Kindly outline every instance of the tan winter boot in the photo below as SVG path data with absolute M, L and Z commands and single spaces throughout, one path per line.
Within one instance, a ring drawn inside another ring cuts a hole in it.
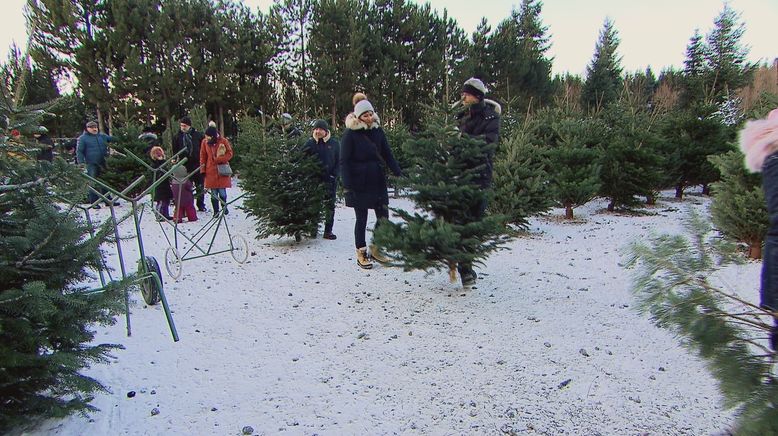
M 381 264 L 390 264 L 391 260 L 385 256 L 377 246 L 371 243 L 370 248 L 370 257 L 376 261 Z
M 359 266 L 364 269 L 370 269 L 374 266 L 368 257 L 366 247 L 361 247 L 356 250 L 357 259 L 356 261 Z

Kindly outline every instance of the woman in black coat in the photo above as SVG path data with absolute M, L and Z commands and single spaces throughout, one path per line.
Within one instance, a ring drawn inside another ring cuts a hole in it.
M 373 209 L 376 217 L 376 228 L 382 219 L 388 219 L 388 195 L 386 170 L 387 166 L 396 176 L 401 175 L 401 171 L 391 152 L 388 142 L 371 103 L 365 99 L 356 103 L 353 114 L 346 119 L 346 130 L 341 141 L 341 172 L 345 195 L 346 206 L 354 208 L 356 219 L 354 232 L 358 266 L 368 269 L 373 266 L 368 256 L 365 237 L 368 209 Z M 372 257 L 381 263 L 386 260 L 371 246 Z

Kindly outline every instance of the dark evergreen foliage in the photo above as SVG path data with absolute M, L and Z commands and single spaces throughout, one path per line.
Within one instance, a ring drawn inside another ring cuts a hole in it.
M 673 149 L 677 150 L 677 158 L 672 165 L 665 167 L 667 171 L 677 170 L 674 176 L 676 191 L 676 197 L 682 198 L 684 191 L 691 186 L 709 184 L 719 179 L 719 172 L 708 159 L 708 156 L 721 154 L 731 150 L 735 134 L 735 128 L 731 126 L 726 126 L 718 116 L 714 115 L 715 107 L 708 105 L 695 105 L 686 109 L 679 109 L 670 113 L 666 118 L 666 122 L 661 129 L 661 134 Z
M 572 110 L 554 109 L 545 109 L 538 114 L 536 125 L 536 134 L 540 143 L 549 147 L 547 171 L 550 177 L 550 194 L 557 204 L 565 208 L 565 217 L 571 220 L 574 216 L 573 209 L 587 203 L 596 196 L 600 188 L 600 151 L 605 127 L 596 119 L 584 117 L 579 113 Z
M 547 57 L 547 52 L 550 47 L 548 28 L 541 23 L 542 2 L 535 0 L 523 0 L 518 11 L 513 9 L 510 17 L 500 23 L 489 40 L 488 44 L 492 65 L 492 76 L 495 86 L 494 92 L 505 100 L 512 102 L 511 109 L 523 114 L 530 108 L 542 107 L 549 104 L 552 89 L 551 76 L 551 59 Z
M 138 139 L 141 129 L 136 126 L 130 126 L 126 128 L 116 128 L 114 136 L 117 140 L 109 145 L 119 153 L 107 157 L 106 162 L 107 170 L 101 176 L 101 180 L 115 189 L 122 191 L 141 175 L 146 176 L 145 181 L 132 190 L 127 194 L 137 195 L 151 184 L 153 180 L 152 174 L 147 167 L 143 165 L 126 153 L 131 153 L 150 164 L 148 154 L 143 151 L 149 146 L 145 141 Z
M 641 201 L 638 196 L 645 198 L 652 197 L 663 180 L 663 163 L 658 148 L 661 140 L 651 122 L 650 115 L 644 108 L 631 106 L 625 95 L 618 101 L 606 108 L 602 114 L 604 126 L 609 126 L 604 137 L 600 154 L 600 184 L 599 195 L 609 200 L 608 211 L 624 207 L 628 208 L 638 205 Z

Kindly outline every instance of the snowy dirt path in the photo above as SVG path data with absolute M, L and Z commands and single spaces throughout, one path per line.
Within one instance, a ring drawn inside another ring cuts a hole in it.
M 354 258 L 351 210 L 340 205 L 336 213 L 336 241 L 317 239 L 295 244 L 290 238 L 254 241 L 253 223 L 238 209 L 229 214 L 231 229 L 250 239 L 250 261 L 240 267 L 226 254 L 184 262 L 184 274 L 177 282 L 164 275 L 165 288 L 181 340 L 173 343 L 160 306 L 146 307 L 137 293 L 133 295 L 133 336 L 125 336 L 123 320 L 99 332 L 96 341 L 124 343 L 113 364 L 96 366 L 87 372 L 107 385 L 113 393 L 98 395 L 93 404 L 102 410 L 87 419 L 76 417 L 44 423 L 35 434 L 238 434 L 249 425 L 255 434 L 320 435 L 413 434 L 436 435 L 463 434 L 700 435 L 724 432 L 733 418 L 720 407 L 721 399 L 703 364 L 678 345 L 677 340 L 636 312 L 629 290 L 629 272 L 620 267 L 621 249 L 628 241 L 652 231 L 678 231 L 685 207 L 705 208 L 707 200 L 692 196 L 682 204 L 665 197 L 644 216 L 622 216 L 603 212 L 604 203 L 595 201 L 576 211 L 580 220 L 566 224 L 557 218 L 561 211 L 532 220 L 531 231 L 488 259 L 475 288 L 467 291 L 448 281 L 447 272 L 410 272 L 377 266 L 369 272 L 358 269 Z M 155 223 L 145 221 L 144 234 L 148 251 L 162 261 L 166 245 Z M 756 284 L 759 264 L 751 263 L 729 273 L 733 281 Z M 407 201 L 392 199 L 392 206 L 411 207 Z

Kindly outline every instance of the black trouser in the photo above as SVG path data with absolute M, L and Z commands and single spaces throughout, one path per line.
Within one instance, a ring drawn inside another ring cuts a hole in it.
M 485 199 L 480 202 L 474 205 L 470 209 L 470 216 L 472 221 L 476 221 L 481 219 L 484 216 L 488 201 Z M 471 275 L 473 271 L 472 262 L 462 262 L 458 264 L 457 269 L 461 277 L 463 277 L 466 275 Z
M 191 175 L 190 180 L 193 184 L 195 189 L 195 197 L 198 210 L 202 211 L 205 210 L 205 196 L 204 179 L 203 174 L 197 172 Z M 195 169 L 190 170 L 188 169 L 189 173 Z
M 356 217 L 354 232 L 355 238 L 355 244 L 357 249 L 364 247 L 366 247 L 366 241 L 365 237 L 368 214 L 368 208 L 359 208 L 355 207 L 354 209 Z M 388 219 L 388 209 L 386 204 L 374 209 L 376 219 L 376 223 L 374 229 L 378 228 L 381 219 Z
M 769 226 L 764 245 L 763 260 L 761 276 L 760 302 L 761 306 L 770 310 L 778 310 L 778 153 L 774 153 L 766 159 L 762 169 L 763 188 L 769 219 Z
M 336 185 L 335 181 L 331 181 L 333 182 L 328 182 L 329 184 L 327 192 L 327 196 L 325 200 L 325 220 L 324 235 L 332 233 L 332 229 L 334 224 L 334 216 L 336 201 Z

